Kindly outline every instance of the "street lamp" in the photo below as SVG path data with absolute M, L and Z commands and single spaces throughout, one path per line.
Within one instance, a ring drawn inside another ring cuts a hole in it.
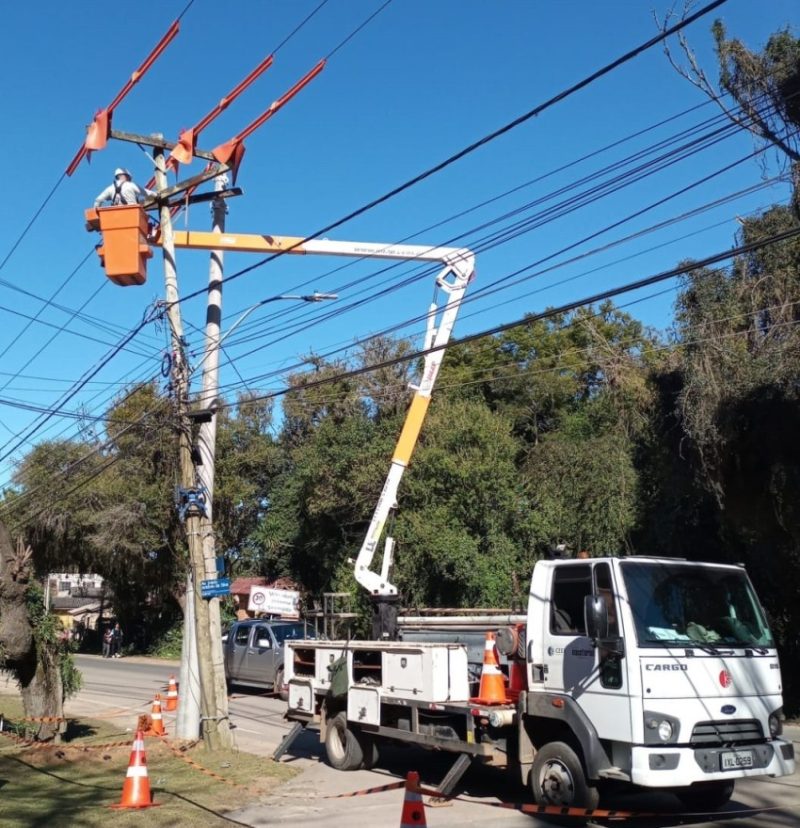
M 243 313 L 233 324 L 212 346 L 220 348 L 224 340 L 249 316 L 257 309 L 271 302 L 282 300 L 292 300 L 313 303 L 325 301 L 330 301 L 338 299 L 338 294 L 332 293 L 315 292 L 312 294 L 298 295 L 290 294 L 284 294 L 263 299 L 246 310 Z

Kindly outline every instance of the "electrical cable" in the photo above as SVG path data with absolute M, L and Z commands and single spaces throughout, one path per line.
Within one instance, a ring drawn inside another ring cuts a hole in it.
M 494 140 L 511 131 L 623 65 L 712 11 L 725 4 L 729 0 L 713 0 L 700 9 L 614 60 L 588 76 L 558 93 L 515 119 L 465 147 L 449 157 L 343 217 L 307 236 L 297 243 L 225 278 L 228 283 L 257 269 L 283 255 L 361 215 L 441 171 Z M 180 298 L 178 302 L 185 302 L 204 293 L 204 288 Z
M 514 379 L 519 380 L 549 373 L 562 373 L 564 368 L 560 362 L 564 357 L 590 353 L 596 346 L 589 346 L 582 348 L 570 348 L 554 356 L 540 359 L 550 362 L 555 358 L 557 363 L 541 368 L 520 370 L 513 365 L 506 366 L 514 374 L 486 374 L 494 370 L 489 368 L 473 371 L 471 376 L 484 375 L 477 379 L 444 385 L 438 384 L 434 392 L 438 397 L 448 391 L 473 385 Z M 746 330 L 717 334 L 702 338 L 684 339 L 679 343 L 664 343 L 642 348 L 637 351 L 638 355 L 650 354 L 700 344 L 704 342 L 750 335 L 752 331 Z M 800 299 L 787 303 L 781 303 L 747 312 L 702 321 L 689 326 L 689 330 L 696 330 L 726 322 L 753 317 L 773 309 L 783 309 L 800 304 Z M 25 492 L 14 501 L 0 506 L 0 514 L 17 511 L 23 498 L 29 499 L 47 483 L 43 483 Z M 677 290 L 675 285 L 615 307 L 616 311 Z M 99 447 L 58 473 L 64 478 L 87 459 L 100 451 Z M 342 394 L 318 397 L 308 403 L 309 408 L 342 399 Z M 394 390 L 408 390 L 407 384 L 382 386 L 379 396 L 386 396 Z M 800 324 L 800 319 L 772 324 L 770 330 L 778 328 L 782 329 Z M 79 484 L 69 493 L 89 483 L 114 463 L 110 462 L 97 473 Z M 565 330 L 578 324 L 584 324 L 587 320 L 571 318 L 560 330 Z M 640 339 L 632 339 L 617 342 L 617 346 L 628 347 L 635 345 Z M 21 527 L 28 520 L 32 520 L 45 510 L 41 510 L 37 515 L 21 520 L 17 526 Z M 599 310 L 591 318 L 599 318 L 603 312 Z M 104 448 L 110 447 L 114 442 L 109 440 Z
M 644 214 L 669 201 L 678 197 L 751 158 L 764 150 L 757 150 L 747 155 L 660 199 L 628 215 L 622 219 L 615 221 L 552 253 L 499 278 L 483 289 L 465 298 L 462 305 L 486 296 L 490 286 L 496 292 L 505 288 L 500 285 L 532 268 L 540 265 Z M 385 335 L 409 324 L 413 324 L 427 318 L 427 312 L 405 321 L 399 325 L 394 325 L 372 336 Z M 351 308 L 361 307 L 371 299 L 368 298 L 351 303 Z M 286 337 L 279 337 L 260 347 L 268 347 Z M 356 341 L 355 345 L 362 344 L 372 337 L 368 337 L 364 340 Z M 253 351 L 238 355 L 240 359 L 253 353 Z M 389 292 L 399 287 L 401 284 L 387 288 Z M 291 368 L 301 368 L 303 363 L 296 364 Z M 332 356 L 332 351 L 321 356 L 327 357 Z M 534 278 L 529 275 L 518 281 Z
M 644 134 L 704 107 L 711 105 L 712 101 L 704 101 L 631 134 L 616 140 L 604 146 L 512 188 L 418 230 L 394 242 L 389 246 L 397 246 L 497 201 L 542 181 Z M 297 284 L 286 290 L 294 292 L 308 287 L 317 281 L 363 262 L 367 257 L 359 257 L 332 268 L 320 276 Z M 254 321 L 243 326 L 243 330 L 262 325 L 267 321 L 293 314 L 293 309 L 283 308 L 274 312 L 258 322 Z M 375 274 L 345 284 L 333 289 L 333 292 L 340 292 L 403 264 L 402 262 L 396 262 Z M 721 114 L 710 120 L 723 120 L 728 116 Z M 599 175 L 604 170 L 599 170 L 592 175 Z M 697 130 L 705 121 L 693 128 Z M 451 244 L 455 239 L 442 243 Z
M 738 256 L 743 256 L 767 246 L 800 236 L 800 226 L 757 241 L 741 245 L 690 263 L 572 301 L 536 314 L 531 314 L 519 319 L 455 339 L 448 344 L 418 350 L 365 367 L 352 369 L 329 377 L 310 381 L 294 388 L 285 388 L 269 394 L 253 397 L 251 401 L 257 401 L 277 398 L 293 391 L 304 391 L 421 358 L 429 354 L 474 341 L 501 332 L 566 313 L 585 305 L 595 304 L 693 271 L 702 269 Z M 233 407 L 231 403 L 220 403 L 219 409 Z
M 712 9 L 714 7 L 721 4 L 719 3 L 715 3 L 717 4 L 711 4 L 711 6 L 707 7 L 707 8 L 704 13 L 706 13 Z M 689 21 L 690 23 L 692 19 L 688 19 L 684 21 L 683 20 L 681 25 L 687 25 Z M 666 35 L 662 34 L 662 37 Z M 183 297 L 186 298 L 190 298 L 188 297 Z M 662 38 L 659 38 L 656 40 L 660 39 Z M 493 137 L 497 137 L 496 135 Z M 699 16 L 699 15 L 700 14 L 696 15 Z M 385 3 L 384 5 L 386 5 Z M 381 8 L 383 8 L 382 6 Z M 724 0 L 723 1 L 724 3 Z M 379 10 L 380 12 L 380 9 Z
M 527 380 L 532 377 L 550 374 L 561 374 L 570 367 L 559 361 L 563 358 L 589 354 L 597 347 L 592 345 L 581 348 L 569 348 L 554 355 L 536 358 L 551 365 L 539 368 L 521 367 L 515 363 L 504 365 L 504 370 L 496 373 L 497 368 L 477 368 L 466 373 L 475 379 L 449 383 L 437 382 L 432 394 L 436 396 L 446 395 L 446 392 L 474 385 L 501 382 L 508 380 Z M 666 342 L 648 347 L 637 347 L 637 356 L 653 354 L 722 339 L 751 335 L 752 331 L 745 329 L 701 338 L 683 339 L 678 343 Z M 689 329 L 702 328 L 728 321 L 753 317 L 772 309 L 783 309 L 800 305 L 800 300 L 795 300 L 786 304 L 782 303 L 748 312 L 717 318 L 692 325 Z M 377 393 L 370 391 L 370 399 L 390 397 L 408 389 L 408 383 L 384 384 Z M 676 291 L 678 286 L 671 286 L 630 302 L 613 306 L 615 310 L 621 310 Z M 345 393 L 316 396 L 306 402 L 307 410 L 313 410 L 321 405 L 340 401 L 345 397 Z M 770 330 L 800 325 L 800 318 L 772 324 Z M 615 341 L 616 347 L 634 347 L 640 341 L 641 337 Z M 557 331 L 563 331 L 587 321 L 572 317 Z M 591 315 L 588 319 L 598 319 L 602 314 L 602 310 Z M 293 405 L 302 405 L 303 401 L 295 401 Z M 497 342 L 491 348 L 497 350 Z
M 331 311 L 326 315 L 322 317 L 318 317 L 321 321 L 325 321 L 328 319 L 333 318 L 334 313 L 343 313 L 350 309 L 350 307 L 355 307 L 359 306 L 364 303 L 362 302 L 343 308 L 340 306 L 337 311 Z M 447 244 L 454 242 L 462 241 L 466 234 L 462 234 L 462 235 L 449 240 L 448 240 Z M 388 290 L 395 290 L 410 282 L 408 281 L 402 283 L 398 283 Z M 397 266 L 397 262 L 388 267 L 384 268 L 377 273 L 384 273 L 388 270 L 392 268 Z M 302 332 L 310 326 L 305 326 L 303 327 L 294 329 L 292 333 Z M 474 252 L 481 252 L 481 248 L 475 247 L 475 245 L 471 245 L 473 248 Z M 272 344 L 279 340 L 273 340 L 267 344 L 263 347 L 267 347 Z M 434 271 L 429 269 L 426 273 L 422 274 L 423 277 Z M 725 171 L 723 168 L 716 173 L 719 174 Z M 482 288 L 480 293 L 484 293 L 486 290 L 486 288 Z M 466 301 L 471 301 L 475 298 L 475 294 L 473 297 Z M 342 288 L 336 288 L 338 293 Z M 541 215 L 548 215 L 546 212 Z M 656 205 L 650 205 L 653 206 L 658 206 Z M 282 337 L 282 339 L 286 337 Z
M 646 254 L 729 223 L 730 219 L 726 219 L 716 223 L 611 261 L 586 271 L 582 271 L 558 281 L 514 297 L 492 306 L 492 311 L 497 308 L 566 284 L 578 279 L 626 262 Z M 531 274 L 531 278 L 553 271 L 642 236 L 661 228 L 695 216 L 706 210 L 741 194 L 736 194 L 672 218 L 567 260 L 555 264 L 550 267 Z M 388 335 L 407 326 L 409 319 L 371 335 L 376 338 Z M 250 383 L 284 373 L 284 369 L 252 378 Z M 460 321 L 485 313 L 485 308 L 471 313 L 459 315 Z M 322 356 L 322 358 L 350 349 L 353 343 L 349 341 L 346 345 Z M 222 385 L 220 390 L 236 390 L 237 383 Z M 763 185 L 755 185 L 742 192 L 753 191 Z M 419 336 L 424 333 L 424 328 L 414 333 Z M 369 339 L 359 341 L 361 345 L 368 343 Z M 417 322 L 424 317 L 416 317 Z M 763 205 L 756 212 L 763 210 Z
M 111 352 L 103 357 L 79 382 L 73 389 L 63 395 L 61 399 L 50 412 L 37 420 L 33 425 L 26 427 L 24 436 L 17 440 L 12 447 L 0 455 L 0 463 L 16 451 L 34 432 L 40 429 L 42 425 L 49 421 L 71 399 L 82 389 L 85 382 L 93 378 L 106 365 L 152 320 L 147 315 L 141 323 L 134 328 L 118 343 L 112 348 Z M 8 441 L 0 447 L 0 451 L 6 449 L 10 441 Z
M 406 263 L 401 262 L 396 262 L 386 266 L 374 273 L 350 283 L 346 285 L 341 285 L 334 288 L 334 292 L 340 293 L 359 282 L 365 282 L 369 279 L 373 278 L 378 275 L 382 275 L 391 270 Z M 322 316 L 316 315 L 314 324 L 318 324 L 319 322 L 326 321 L 348 311 L 353 307 L 359 307 L 362 303 L 343 307 L 341 306 L 334 310 L 330 311 Z M 448 245 L 461 242 L 467 237 L 469 233 L 474 232 L 476 228 L 473 228 L 473 230 L 463 233 L 444 242 L 443 244 Z M 525 206 L 544 202 L 551 198 L 552 194 L 539 198 Z M 489 248 L 484 242 L 484 246 L 480 248 L 476 247 L 474 243 L 470 243 L 469 246 L 473 248 L 473 252 L 478 253 L 485 249 Z M 550 211 L 544 211 L 539 214 L 539 217 L 548 217 L 548 221 L 559 216 L 553 216 Z M 410 283 L 410 279 L 405 282 L 397 283 L 388 290 L 396 290 Z M 429 266 L 425 265 L 426 269 L 418 278 L 424 278 L 434 271 Z M 593 173 L 574 183 L 573 185 L 586 180 L 592 180 L 599 173 Z M 298 328 L 290 329 L 292 333 L 298 333 L 307 330 L 309 326 L 307 325 Z M 534 226 L 541 226 L 541 222 L 537 225 L 532 224 L 533 218 L 526 220 L 529 229 L 533 229 Z M 376 294 L 372 292 L 371 296 L 374 300 L 385 294 L 385 291 Z M 739 127 L 735 125 L 729 125 L 734 131 L 729 134 L 733 134 L 739 130 Z M 560 209 L 565 210 L 569 205 L 568 201 L 560 205 Z M 586 191 L 581 197 L 588 198 L 592 193 L 592 191 Z M 617 162 L 617 164 L 610 165 L 606 170 L 618 167 L 621 162 Z M 272 340 L 263 347 L 268 347 L 276 342 L 281 340 Z M 579 206 L 583 206 L 587 203 L 591 203 L 585 200 L 584 205 L 572 205 L 573 209 L 578 209 Z M 240 343 L 247 340 L 243 339 L 240 335 L 235 341 Z M 681 153 L 687 151 L 690 145 L 686 145 L 681 149 Z M 608 192 L 609 183 L 605 183 L 601 186 Z M 636 171 L 643 174 L 647 169 L 643 167 Z M 559 192 L 568 190 L 568 187 L 563 187 Z M 524 230 L 525 228 L 525 223 L 518 226 Z M 511 238 L 516 237 L 516 235 L 520 235 L 520 233 L 515 234 L 508 237 Z M 663 158 L 658 160 L 666 160 L 668 155 L 661 157 Z M 566 212 L 562 212 L 561 215 L 563 215 L 573 210 L 567 210 Z M 509 213 L 504 214 L 505 216 L 513 214 L 514 210 Z M 269 318 L 273 319 L 276 318 L 276 314 L 274 314 Z M 600 190 L 595 190 L 595 197 Z M 724 119 L 725 119 L 725 116 L 717 116 Z M 302 314 L 302 316 L 307 316 L 310 314 Z M 479 225 L 479 229 L 481 227 L 487 225 Z M 263 322 L 253 324 L 264 324 Z M 517 211 L 524 208 L 517 208 Z M 349 264 L 341 267 L 348 267 Z M 340 267 L 335 270 L 343 269 Z M 641 155 L 641 153 L 637 153 L 637 155 Z M 497 221 L 498 219 L 492 220 Z
M 272 55 L 277 55 L 280 50 L 327 4 L 328 0 L 323 0 L 282 40 L 271 52 Z
M 328 61 L 354 37 L 392 2 L 392 0 L 385 0 L 385 2 L 374 12 L 368 17 L 354 30 L 349 34 L 334 48 L 326 55 L 325 60 Z
M 62 172 L 58 179 L 26 225 L 0 263 L 0 271 L 1 271 L 17 249 L 31 228 L 53 196 L 65 178 L 67 173 Z

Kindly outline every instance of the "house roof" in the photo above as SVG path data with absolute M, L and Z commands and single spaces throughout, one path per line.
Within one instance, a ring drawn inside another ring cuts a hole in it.
M 56 596 L 51 600 L 51 609 L 55 611 L 67 611 L 92 605 L 98 605 L 99 609 L 99 604 L 95 598 L 90 597 Z
M 101 606 L 101 602 L 96 601 L 68 610 L 68 614 L 75 616 L 85 613 L 90 613 L 99 612 Z
M 251 586 L 256 586 L 283 589 L 300 590 L 299 585 L 291 579 L 286 577 L 270 580 L 264 576 L 248 576 L 236 578 L 231 585 L 231 594 L 242 595 L 249 595 Z
M 263 576 L 255 576 L 251 577 L 240 577 L 235 579 L 231 585 L 231 594 L 245 594 L 249 595 L 250 587 L 253 586 L 267 586 L 268 582 L 267 578 Z

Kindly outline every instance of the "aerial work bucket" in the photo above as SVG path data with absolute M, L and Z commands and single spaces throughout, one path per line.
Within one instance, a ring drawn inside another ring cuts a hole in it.
M 86 211 L 87 228 L 101 231 L 104 243 L 96 249 L 109 279 L 119 286 L 142 285 L 146 280 L 146 261 L 153 255 L 147 240 L 148 224 L 144 209 L 139 204 L 97 208 L 92 208 Z

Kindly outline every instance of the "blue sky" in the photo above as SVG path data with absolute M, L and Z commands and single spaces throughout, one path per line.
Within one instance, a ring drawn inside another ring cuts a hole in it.
M 656 33 L 651 8 L 663 14 L 669 3 L 614 0 L 608 3 L 452 0 L 395 0 L 332 57 L 321 76 L 249 140 L 239 182 L 246 194 L 230 203 L 228 231 L 304 235 L 330 223 L 526 111 Z M 8 37 L 0 61 L 4 82 L 2 148 L 7 186 L 1 205 L 0 261 L 5 257 L 77 150 L 94 111 L 108 103 L 185 5 L 185 0 L 135 3 L 45 2 L 12 5 L 3 12 Z M 159 254 L 152 261 L 145 287 L 121 289 L 108 282 L 93 255 L 67 282 L 48 307 L 13 286 L 50 299 L 97 242 L 83 230 L 83 210 L 110 181 L 114 166 L 127 166 L 142 183 L 152 170 L 150 159 L 134 145 L 113 142 L 60 185 L 0 274 L 0 399 L 49 408 L 164 294 Z M 395 242 L 706 100 L 690 84 L 678 77 L 658 47 L 416 187 L 331 233 L 330 238 Z M 116 129 L 176 137 L 181 128 L 192 125 L 319 5 L 319 0 L 263 0 L 228 5 L 196 0 L 181 21 L 180 35 L 114 114 Z M 474 332 L 725 248 L 731 244 L 738 216 L 787 196 L 785 186 L 762 190 L 663 230 L 465 305 L 455 336 Z M 250 316 L 227 341 L 227 353 L 251 388 L 265 391 L 283 386 L 281 372 L 311 350 L 320 354 L 425 312 L 431 297 L 431 276 L 331 320 L 292 333 L 286 327 L 337 307 L 277 303 Z M 754 149 L 752 138 L 742 132 L 635 185 L 541 226 L 512 241 L 479 253 L 476 291 L 731 163 Z M 200 147 L 211 148 L 235 134 L 374 12 L 384 0 L 331 0 L 279 51 L 273 66 L 201 136 Z M 410 264 L 375 276 L 381 265 L 306 258 L 275 261 L 232 282 L 225 289 L 224 313 L 227 326 L 260 299 L 289 292 L 340 291 L 339 308 L 417 272 Z M 441 244 L 460 234 L 472 245 L 475 227 L 719 113 L 711 105 L 415 238 L 420 243 Z M 716 13 L 690 27 L 688 37 L 702 65 L 717 77 L 709 27 L 715 15 L 754 49 L 778 28 L 798 21 L 795 1 L 731 0 Z M 96 416 L 128 382 L 158 375 L 166 335 L 150 326 L 63 408 Z M 575 250 L 580 253 L 762 181 L 766 170 L 752 160 Z M 0 403 L 0 476 L 5 482 L 30 441 L 8 454 L 38 414 Z M 178 261 L 181 292 L 190 293 L 206 284 L 208 254 L 182 252 Z M 661 330 L 670 326 L 673 293 L 634 305 L 631 312 Z M 204 322 L 203 298 L 184 303 L 185 326 L 193 349 L 201 345 L 195 328 Z M 32 440 L 75 435 L 77 422 L 57 415 Z M 208 207 L 196 204 L 177 228 L 208 229 Z M 256 261 L 241 253 L 225 257 L 229 275 Z M 361 288 L 341 289 L 342 283 L 373 275 Z M 230 366 L 223 366 L 222 385 L 239 381 Z M 79 307 L 91 320 L 69 319 Z M 33 324 L 17 314 L 40 315 Z M 418 323 L 403 332 L 417 337 Z

